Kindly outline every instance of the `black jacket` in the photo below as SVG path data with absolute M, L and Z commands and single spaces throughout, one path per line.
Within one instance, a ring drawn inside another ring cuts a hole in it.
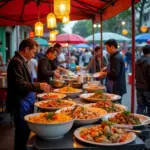
M 121 96 L 126 93 L 126 84 L 125 69 L 125 65 L 122 57 L 120 53 L 119 52 L 118 50 L 117 52 L 110 56 L 110 70 L 107 75 L 107 77 L 108 79 L 113 81 L 114 82 L 113 87 L 113 93 L 116 94 L 121 95 Z
M 49 58 L 45 55 L 41 57 L 38 63 L 38 73 L 37 71 L 38 81 L 41 82 L 45 82 L 49 83 L 50 79 L 50 77 L 53 77 L 54 75 L 54 73 L 52 69 L 52 62 L 48 59 Z M 54 70 L 58 69 L 56 68 L 58 67 L 53 64 Z
M 136 61 L 135 69 L 136 89 L 137 87 L 137 89 L 145 91 L 150 91 L 150 57 L 146 56 L 143 56 Z
M 7 97 L 6 104 L 7 110 L 13 114 L 18 114 L 20 111 L 20 101 L 25 98 L 28 94 L 30 92 L 36 92 L 40 91 L 40 84 L 38 83 L 32 83 L 31 76 L 30 72 L 27 65 L 27 61 L 26 63 L 25 61 L 17 51 L 14 57 L 13 57 L 8 66 L 7 71 Z

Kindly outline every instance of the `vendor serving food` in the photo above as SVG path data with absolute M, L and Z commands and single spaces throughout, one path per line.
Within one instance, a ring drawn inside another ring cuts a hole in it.
M 65 69 L 61 67 L 57 66 L 52 63 L 52 60 L 55 59 L 57 54 L 55 49 L 52 47 L 50 47 L 46 52 L 46 54 L 42 57 L 40 59 L 38 65 L 38 81 L 42 82 L 46 82 L 49 83 L 50 81 L 49 82 L 50 77 L 54 77 L 59 79 L 60 77 L 60 71 L 65 72 L 63 73 L 68 73 L 68 70 Z M 55 70 L 52 70 L 52 66 L 54 68 L 55 66 Z

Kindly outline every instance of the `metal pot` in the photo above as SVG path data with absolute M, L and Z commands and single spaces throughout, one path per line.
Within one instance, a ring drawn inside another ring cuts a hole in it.
M 0 76 L 0 86 L 2 87 L 6 87 L 7 85 L 7 77 L 5 76 Z
M 50 82 L 52 85 L 53 86 L 56 88 L 60 88 L 64 86 L 66 82 L 61 80 L 53 79 L 55 80 L 53 80 Z

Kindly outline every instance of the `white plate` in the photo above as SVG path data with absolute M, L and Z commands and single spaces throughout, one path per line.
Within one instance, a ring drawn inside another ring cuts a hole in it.
M 62 99 L 66 97 L 66 95 L 65 94 L 57 93 L 40 93 L 42 94 L 38 94 L 37 97 L 40 99 L 45 100 L 49 100 Z M 44 95 L 48 95 L 46 94 L 58 95 L 58 98 L 43 98 Z
M 129 109 L 125 106 L 120 104 L 114 104 L 116 108 L 117 107 L 123 110 L 124 112 L 124 110 L 128 110 Z M 92 107 L 93 104 L 97 104 L 95 103 L 89 103 L 91 104 L 86 104 L 83 106 Z M 97 108 L 99 107 L 94 107 Z M 102 109 L 103 109 L 103 108 L 102 107 Z M 112 113 L 113 113 L 113 112 L 112 111 Z
M 95 78 L 101 77 L 100 76 L 104 73 L 102 72 L 96 72 L 98 73 L 94 73 L 93 76 Z
M 80 94 L 83 90 L 79 89 L 78 90 L 77 92 L 62 92 L 58 89 L 54 89 L 56 90 L 53 90 L 53 92 L 60 93 L 64 94 L 68 96 L 76 96 Z
M 131 132 L 127 133 L 128 139 L 126 141 L 117 143 L 102 143 L 94 142 L 86 140 L 81 137 L 80 136 L 80 131 L 84 129 L 85 128 L 90 128 L 94 126 L 92 125 L 88 125 L 90 126 L 86 126 L 76 129 L 74 132 L 74 136 L 79 140 L 83 142 L 96 145 L 107 146 L 115 146 L 122 145 L 130 143 L 134 141 L 136 137 L 136 134 Z
M 75 124 L 81 125 L 85 125 L 95 123 L 96 122 L 106 115 L 107 115 L 107 111 L 103 109 L 98 108 L 86 107 L 89 109 L 95 112 L 100 112 L 101 116 L 97 117 L 98 118 L 86 119 L 75 119 Z M 64 110 L 71 110 L 75 107 L 73 106 L 69 107 L 67 107 L 57 110 L 56 113 L 59 113 Z
M 86 84 L 86 85 L 83 86 L 83 89 L 89 92 L 94 92 L 100 90 L 104 90 L 105 88 L 105 86 L 103 86 L 91 85 L 91 86 Z
M 41 101 L 34 103 L 35 106 L 41 108 L 39 109 L 50 111 L 54 111 L 60 109 L 65 107 L 44 107 L 40 106 L 41 103 L 45 103 L 49 101 L 53 101 L 51 100 L 44 100 L 46 101 Z M 71 104 L 72 104 L 73 107 L 76 103 L 74 101 L 68 100 L 60 100 L 66 102 L 67 102 Z
M 145 122 L 150 120 L 150 117 L 144 115 L 138 114 L 133 114 L 140 119 L 141 123 L 142 124 L 136 125 L 132 125 L 124 124 L 120 124 L 122 125 L 135 127 L 139 127 L 144 126 L 149 124 L 150 122 Z M 111 113 L 106 115 L 101 119 L 107 121 L 110 117 L 114 117 L 117 113 Z M 115 123 L 113 123 L 117 125 L 119 124 Z
M 89 102 L 97 102 L 101 100 L 106 100 L 104 99 L 91 98 L 87 98 L 90 96 L 94 94 L 95 93 L 87 93 L 85 94 L 81 94 L 80 97 L 82 99 Z M 111 99 L 105 99 L 108 100 L 115 101 L 120 99 L 121 97 L 121 96 L 113 94 L 107 93 L 102 93 L 109 96 L 111 96 Z

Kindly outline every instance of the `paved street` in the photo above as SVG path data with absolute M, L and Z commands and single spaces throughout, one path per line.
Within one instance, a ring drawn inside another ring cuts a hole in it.
M 126 77 L 127 87 L 127 92 L 123 97 L 122 104 L 127 106 L 129 109 L 130 111 L 131 109 L 131 85 L 128 84 L 128 80 Z M 134 112 L 136 112 L 136 106 L 137 108 L 136 99 L 136 89 L 135 91 L 135 103 Z

